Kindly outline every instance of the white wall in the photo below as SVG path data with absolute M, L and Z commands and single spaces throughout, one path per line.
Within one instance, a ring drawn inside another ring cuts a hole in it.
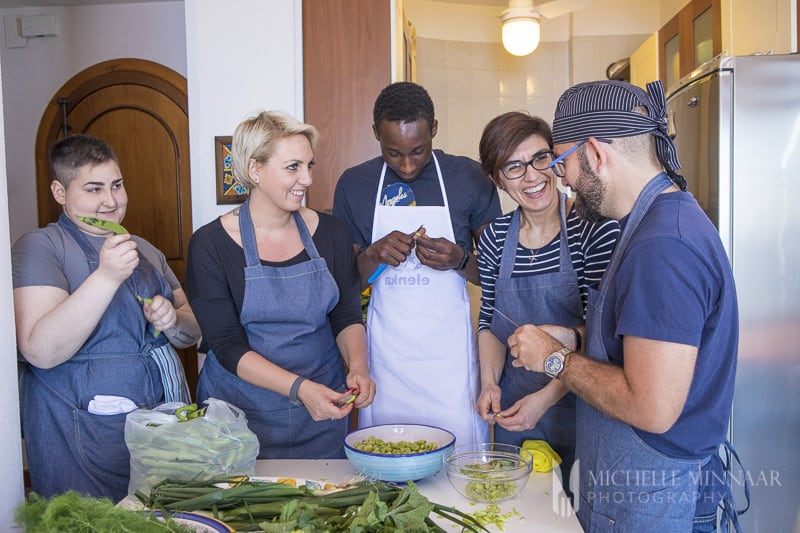
M 3 99 L 0 93 L 0 301 L 6 303 L 0 306 L 0 381 L 0 428 L 3 428 L 4 438 L 0 440 L 0 469 L 6 482 L 0 484 L 0 528 L 4 531 L 12 531 L 14 511 L 23 499 L 22 466 L 16 360 L 16 347 L 13 308 L 8 302 L 12 300 L 10 249 L 8 215 L 9 199 L 7 193 L 7 178 L 5 160 L 5 149 Z M 2 60 L 0 62 L 0 83 L 3 78 Z M 16 484 L 12 480 L 20 480 Z
M 59 88 L 74 75 L 88 67 L 105 60 L 128 57 L 145 59 L 160 63 L 186 76 L 186 43 L 183 1 L 131 4 L 98 5 L 63 8 L 48 7 L 0 9 L 0 17 L 15 17 L 33 15 L 50 15 L 56 18 L 58 36 L 27 39 L 27 46 L 20 48 L 8 48 L 0 41 L 0 57 L 5 75 L 2 84 L 5 118 L 6 155 L 11 243 L 25 232 L 38 227 L 36 196 L 35 147 L 37 130 L 44 110 Z
M 302 0 L 205 0 L 185 2 L 189 101 L 193 225 L 195 229 L 231 209 L 229 205 L 216 205 L 214 158 L 214 137 L 232 134 L 239 121 L 262 109 L 281 110 L 303 120 L 302 81 Z M 224 13 L 225 23 L 220 19 Z

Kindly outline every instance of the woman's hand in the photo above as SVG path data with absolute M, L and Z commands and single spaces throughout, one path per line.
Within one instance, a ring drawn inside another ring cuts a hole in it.
M 354 407 L 354 403 L 343 403 L 343 394 L 335 391 L 325 386 L 310 380 L 305 380 L 300 385 L 297 392 L 297 398 L 303 403 L 313 420 L 318 421 L 340 419 L 350 415 Z
M 357 395 L 355 399 L 352 403 L 355 408 L 365 408 L 373 402 L 376 392 L 376 385 L 369 375 L 352 372 L 347 376 L 346 382 L 349 389 L 355 389 Z M 347 402 L 350 398 L 350 392 L 340 401 Z
M 501 409 L 501 399 L 502 393 L 500 387 L 496 384 L 489 386 L 483 386 L 476 404 L 476 410 L 483 420 L 490 424 L 496 423 L 496 415 Z
M 496 417 L 497 424 L 509 431 L 523 431 L 533 429 L 552 404 L 550 400 L 545 394 L 541 394 L 541 390 L 524 397 Z

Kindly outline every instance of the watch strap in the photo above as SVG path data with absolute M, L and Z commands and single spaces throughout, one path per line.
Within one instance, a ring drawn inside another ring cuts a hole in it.
M 555 357 L 559 359 L 561 363 L 560 367 L 557 372 L 552 372 L 548 370 L 547 365 L 545 365 L 545 372 L 548 376 L 552 378 L 559 379 L 560 374 L 562 373 L 565 366 L 565 356 L 573 351 L 570 349 L 565 347 L 555 352 L 554 352 L 547 356 L 546 360 Z

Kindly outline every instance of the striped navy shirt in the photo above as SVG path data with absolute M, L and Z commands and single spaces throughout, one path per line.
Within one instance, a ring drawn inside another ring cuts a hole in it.
M 573 267 L 578 277 L 580 294 L 585 318 L 588 289 L 598 283 L 606 269 L 620 231 L 617 221 L 604 219 L 596 223 L 589 223 L 578 215 L 573 204 L 567 218 L 567 236 Z M 495 219 L 482 234 L 478 244 L 478 255 L 477 259 L 481 285 L 482 300 L 478 324 L 479 332 L 490 328 L 495 296 L 495 283 L 499 275 L 500 259 L 513 212 Z M 540 249 L 532 250 L 517 243 L 514 266 L 511 277 L 520 277 L 559 272 L 560 232 L 553 240 Z

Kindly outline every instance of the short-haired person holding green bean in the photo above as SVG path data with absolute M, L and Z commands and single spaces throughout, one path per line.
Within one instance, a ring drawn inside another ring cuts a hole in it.
M 21 364 L 20 387 L 21 420 L 32 490 L 47 498 L 71 489 L 86 495 L 122 500 L 127 494 L 131 460 L 124 440 L 125 413 L 138 407 L 151 408 L 163 402 L 190 400 L 183 369 L 172 345 L 181 348 L 195 344 L 201 333 L 179 282 L 160 251 L 140 237 L 128 234 L 121 225 L 129 202 L 117 158 L 106 142 L 93 136 L 76 134 L 54 143 L 48 155 L 54 179 L 50 187 L 54 198 L 64 209 L 57 222 L 25 234 L 11 247 L 17 343 Z

